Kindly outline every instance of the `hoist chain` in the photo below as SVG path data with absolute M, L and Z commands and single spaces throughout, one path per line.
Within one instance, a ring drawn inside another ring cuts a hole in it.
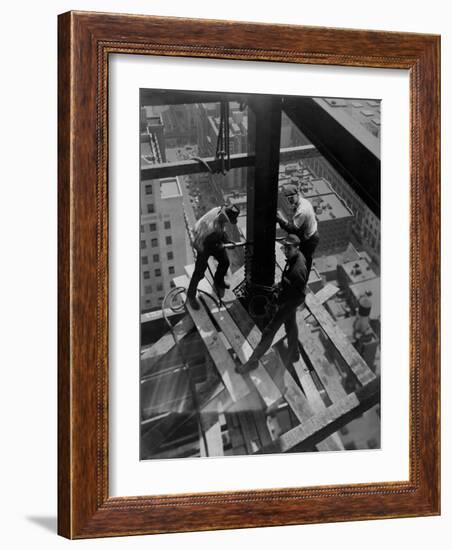
M 220 121 L 216 149 L 216 160 L 219 161 L 220 165 L 217 172 L 225 175 L 230 169 L 230 135 L 229 114 L 230 114 L 228 101 L 221 101 L 220 106 Z

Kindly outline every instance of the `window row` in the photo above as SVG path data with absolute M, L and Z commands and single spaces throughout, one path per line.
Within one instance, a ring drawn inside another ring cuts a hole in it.
M 159 246 L 158 239 L 156 238 L 152 238 L 150 242 L 151 243 L 151 247 L 157 247 Z M 172 238 L 171 236 L 167 236 L 166 238 L 165 236 L 165 244 L 168 245 L 172 245 L 173 243 Z M 146 242 L 144 239 L 140 241 L 140 248 L 142 249 L 146 248 Z
M 146 285 L 145 284 L 144 289 L 145 294 L 151 294 L 152 292 L 152 285 Z M 160 292 L 164 290 L 163 284 L 162 283 L 158 283 L 156 286 L 156 291 Z
M 146 265 L 150 262 L 148 256 L 143 256 L 142 255 L 141 260 L 142 265 Z M 153 262 L 155 263 L 160 261 L 160 255 L 158 254 L 153 254 L 152 259 Z M 174 254 L 172 251 L 168 252 L 167 253 L 167 260 L 173 260 L 174 258 Z
M 156 268 L 154 271 L 154 275 L 157 277 L 161 276 L 161 270 L 160 268 Z M 143 274 L 143 278 L 146 279 L 150 279 L 150 271 L 144 271 Z M 175 274 L 175 270 L 174 266 L 169 266 L 168 269 L 168 273 L 171 274 Z
M 149 226 L 149 231 L 153 232 L 157 231 L 157 223 L 150 223 Z M 171 229 L 171 222 L 169 221 L 164 221 L 164 229 L 168 230 Z M 144 225 L 140 225 L 140 232 L 143 233 L 144 233 L 145 227 L 144 229 Z

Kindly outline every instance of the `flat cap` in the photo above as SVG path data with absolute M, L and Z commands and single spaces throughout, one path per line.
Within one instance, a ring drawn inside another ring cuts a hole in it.
M 233 205 L 231 206 L 227 206 L 224 211 L 228 219 L 231 224 L 237 224 L 237 219 L 240 213 L 240 209 L 237 205 Z
M 292 234 L 288 234 L 281 242 L 284 246 L 285 245 L 299 246 L 300 242 L 300 240 L 297 235 Z
M 299 190 L 298 191 L 298 186 L 294 184 L 287 184 L 283 186 L 282 189 L 283 192 L 286 197 L 298 194 Z

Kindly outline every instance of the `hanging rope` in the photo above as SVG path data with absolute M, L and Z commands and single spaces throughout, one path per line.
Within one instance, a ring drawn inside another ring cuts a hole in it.
M 230 110 L 228 101 L 220 101 L 220 119 L 216 147 L 214 169 L 202 158 L 198 156 L 192 156 L 191 159 L 196 161 L 203 165 L 210 174 L 219 174 L 226 175 L 231 168 L 230 153 Z
M 216 159 L 219 163 L 218 173 L 222 173 L 224 176 L 230 169 L 230 132 L 229 117 L 230 113 L 228 101 L 221 101 L 220 106 L 220 121 L 217 141 L 216 150 Z

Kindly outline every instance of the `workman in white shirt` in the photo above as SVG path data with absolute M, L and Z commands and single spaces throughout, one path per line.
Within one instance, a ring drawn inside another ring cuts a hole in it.
M 215 207 L 202 216 L 196 223 L 193 232 L 194 241 L 193 244 L 196 251 L 196 260 L 195 267 L 187 292 L 187 299 L 192 308 L 196 310 L 200 307 L 196 297 L 197 288 L 199 281 L 203 278 L 208 265 L 208 261 L 211 255 L 216 259 L 218 263 L 214 278 L 214 285 L 218 292 L 225 291 L 229 286 L 224 279 L 230 265 L 225 245 L 229 245 L 228 249 L 236 245 L 228 236 L 225 230 L 226 223 L 230 223 L 236 226 L 238 216 L 241 210 L 235 205 L 230 206 Z
M 303 197 L 297 186 L 293 184 L 284 186 L 283 191 L 294 212 L 292 221 L 286 220 L 278 210 L 276 218 L 281 228 L 289 234 L 297 235 L 300 240 L 299 248 L 306 260 L 306 264 L 308 275 L 311 269 L 313 256 L 316 248 L 319 242 L 319 237 L 317 221 L 313 206 L 309 200 Z

